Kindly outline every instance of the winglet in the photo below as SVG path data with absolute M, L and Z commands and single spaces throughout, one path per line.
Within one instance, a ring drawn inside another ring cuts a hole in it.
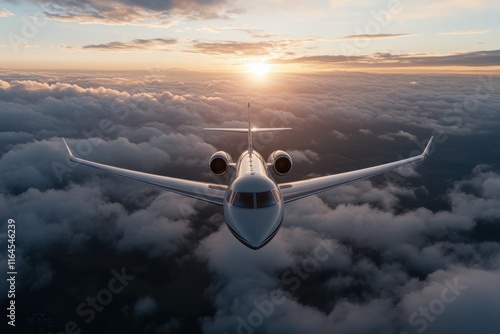
M 64 138 L 62 138 L 62 139 L 64 143 L 68 153 L 68 157 L 69 157 L 71 161 L 72 159 L 73 161 L 74 157 L 71 150 L 66 142 Z
M 433 137 L 432 135 L 427 145 L 422 154 L 423 157 L 426 158 L 427 158 L 427 157 L 429 153 L 430 148 L 432 144 L 433 138 Z

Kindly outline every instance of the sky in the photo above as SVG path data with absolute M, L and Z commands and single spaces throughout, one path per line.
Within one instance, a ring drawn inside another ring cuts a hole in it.
M 158 1 L 16 1 L 0 2 L 0 309 L 7 309 L 7 224 L 13 218 L 16 226 L 16 329 L 7 325 L 5 314 L 1 314 L 0 333 L 107 333 L 300 334 L 304 333 L 377 334 L 500 333 L 500 145 L 500 98 L 498 1 L 400 1 L 330 1 L 274 1 L 232 2 L 220 0 Z M 228 230 L 220 207 L 91 170 L 69 161 L 61 137 L 65 138 L 77 156 L 97 162 L 155 174 L 227 185 L 230 176 L 214 177 L 207 168 L 211 154 L 222 149 L 236 159 L 247 144 L 245 135 L 206 133 L 204 127 L 247 127 L 246 103 L 250 102 L 255 127 L 292 127 L 293 131 L 255 135 L 253 147 L 266 158 L 275 150 L 288 151 L 294 162 L 290 175 L 274 177 L 281 183 L 373 166 L 420 154 L 431 136 L 435 138 L 428 159 L 415 170 L 378 176 L 287 204 L 283 224 L 273 240 L 257 251 L 243 246 Z M 382 20 L 379 12 L 392 10 L 390 19 Z
M 19 69 L 146 69 L 151 68 L 225 72 L 257 71 L 254 64 L 269 63 L 267 70 L 278 72 L 299 72 L 345 70 L 356 70 L 386 72 L 431 71 L 449 71 L 472 72 L 498 70 L 500 61 L 499 24 L 500 0 L 461 1 L 444 0 L 440 1 L 423 0 L 351 1 L 344 0 L 318 1 L 293 0 L 249 1 L 210 0 L 158 1 L 115 0 L 104 3 L 95 0 L 73 1 L 27 0 L 0 1 L 0 51 L 2 55 L 2 68 Z

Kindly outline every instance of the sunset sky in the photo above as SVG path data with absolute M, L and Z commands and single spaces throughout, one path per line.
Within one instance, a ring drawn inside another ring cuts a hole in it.
M 499 17 L 500 0 L 467 1 L 463 0 L 423 1 L 398 0 L 390 1 L 353 1 L 257 0 L 252 2 L 215 0 L 159 1 L 117 0 L 102 2 L 94 0 L 75 1 L 20 0 L 3 2 L 0 6 L 0 40 L 1 68 L 20 69 L 121 69 L 174 68 L 203 71 L 301 71 L 336 70 L 405 71 L 414 70 L 445 71 L 449 70 L 472 71 L 497 71 L 500 67 Z M 255 64 L 269 63 L 267 70 Z

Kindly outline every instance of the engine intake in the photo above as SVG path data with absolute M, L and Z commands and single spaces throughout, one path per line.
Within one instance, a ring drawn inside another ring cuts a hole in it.
M 212 155 L 209 161 L 209 168 L 212 174 L 219 176 L 220 176 L 226 173 L 229 164 L 233 162 L 233 161 L 230 155 L 226 152 L 222 151 L 218 151 Z
M 289 173 L 291 171 L 293 163 L 292 162 L 291 156 L 287 153 L 283 151 L 279 150 L 272 152 L 268 159 L 268 163 L 273 165 L 274 171 L 279 175 L 285 175 Z

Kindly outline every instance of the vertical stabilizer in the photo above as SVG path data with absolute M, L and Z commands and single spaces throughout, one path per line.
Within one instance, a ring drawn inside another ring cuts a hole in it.
M 248 150 L 251 158 L 252 152 L 253 154 L 252 137 L 252 133 L 251 116 L 250 107 L 250 103 L 248 103 Z

